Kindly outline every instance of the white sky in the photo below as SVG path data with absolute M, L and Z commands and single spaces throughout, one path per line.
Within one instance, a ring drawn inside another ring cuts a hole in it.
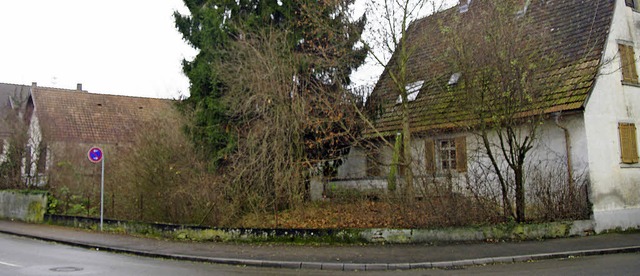
M 90 92 L 151 97 L 176 98 L 181 94 L 188 95 L 188 79 L 182 74 L 181 61 L 184 57 L 191 59 L 197 52 L 184 42 L 174 26 L 172 14 L 174 10 L 187 11 L 181 0 L 122 0 L 100 1 L 78 0 L 1 0 L 0 8 L 0 82 L 29 85 L 35 81 L 39 85 L 75 89 L 77 83 L 82 83 L 84 89 Z
M 181 0 L 121 0 L 101 1 L 79 0 L 0 0 L 0 82 L 29 85 L 35 81 L 41 86 L 75 89 L 77 83 L 82 83 L 84 89 L 94 93 L 100 93 L 149 97 L 176 98 L 182 95 L 188 96 L 189 81 L 182 73 L 181 62 L 182 58 L 192 59 L 197 52 L 186 44 L 174 26 L 172 12 L 177 10 L 184 14 L 188 11 Z M 357 85 L 375 82 L 382 70 L 381 66 L 368 65 L 352 77 Z M 366 0 L 357 0 L 361 7 Z

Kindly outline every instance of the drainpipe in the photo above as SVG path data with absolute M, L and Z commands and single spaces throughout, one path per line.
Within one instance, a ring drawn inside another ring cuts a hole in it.
M 566 163 L 568 176 L 569 192 L 572 199 L 574 195 L 574 184 L 572 167 L 571 148 L 570 132 L 569 132 L 568 128 L 560 124 L 559 122 L 561 115 L 560 111 L 559 113 L 555 113 L 555 125 L 564 131 L 565 143 L 565 147 L 567 159 Z

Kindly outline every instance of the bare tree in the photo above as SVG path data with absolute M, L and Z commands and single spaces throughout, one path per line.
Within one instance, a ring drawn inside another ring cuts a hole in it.
M 393 148 L 394 155 L 392 159 L 390 174 L 388 178 L 389 186 L 394 190 L 396 174 L 399 166 L 404 176 L 405 183 L 403 189 L 404 195 L 408 201 L 414 196 L 414 173 L 411 168 L 413 162 L 411 152 L 412 131 L 411 130 L 409 108 L 410 97 L 408 84 L 410 83 L 408 68 L 408 61 L 415 49 L 420 46 L 420 41 L 407 41 L 410 23 L 425 14 L 425 10 L 429 5 L 435 12 L 437 0 L 412 0 L 394 1 L 386 0 L 381 3 L 377 2 L 370 3 L 367 9 L 369 18 L 377 18 L 370 27 L 371 39 L 369 43 L 371 47 L 370 56 L 379 64 L 386 67 L 382 77 L 388 76 L 392 83 L 391 88 L 396 96 L 397 101 L 400 105 L 401 130 L 395 138 L 397 142 L 393 143 L 388 142 L 380 133 L 376 133 L 387 146 Z M 375 109 L 376 102 L 375 99 L 367 103 L 370 109 Z M 368 123 L 371 128 L 374 124 Z
M 23 160 L 27 155 L 26 148 L 28 141 L 28 125 L 24 118 L 21 110 L 23 95 L 17 95 L 12 96 L 12 100 L 17 108 L 0 107 L 0 127 L 3 128 L 0 134 L 6 139 L 0 139 L 0 155 L 5 155 L 1 163 L 0 161 L 0 188 L 10 189 L 27 187 L 23 185 L 22 172 Z

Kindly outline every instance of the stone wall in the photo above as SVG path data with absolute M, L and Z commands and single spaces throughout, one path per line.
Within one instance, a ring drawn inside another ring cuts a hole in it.
M 47 208 L 47 196 L 45 192 L 23 191 L 0 191 L 0 219 L 9 219 L 30 222 L 42 222 Z

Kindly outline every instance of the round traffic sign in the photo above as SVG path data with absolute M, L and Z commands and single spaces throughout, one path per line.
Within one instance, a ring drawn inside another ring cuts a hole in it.
M 92 147 L 88 152 L 88 160 L 94 163 L 99 163 L 103 158 L 103 153 L 100 147 Z

